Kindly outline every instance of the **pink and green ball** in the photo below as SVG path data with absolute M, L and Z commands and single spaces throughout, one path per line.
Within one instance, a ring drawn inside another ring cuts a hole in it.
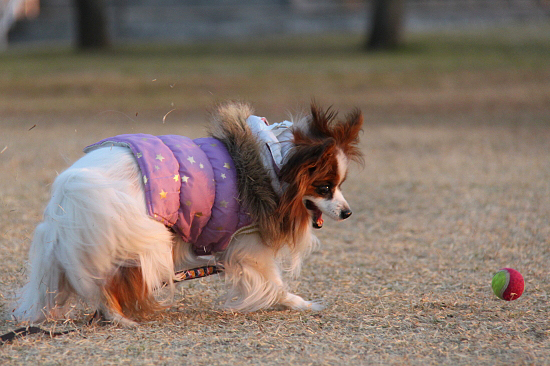
M 496 296 L 503 300 L 510 301 L 518 299 L 522 294 L 524 290 L 524 281 L 523 277 L 520 272 L 514 269 L 510 268 L 502 268 L 493 276 L 492 283 L 492 289 Z

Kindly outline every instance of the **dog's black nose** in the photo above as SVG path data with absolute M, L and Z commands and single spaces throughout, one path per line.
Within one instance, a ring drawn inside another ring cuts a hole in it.
M 342 210 L 340 214 L 341 219 L 347 219 L 352 213 L 352 211 L 348 209 L 346 210 Z

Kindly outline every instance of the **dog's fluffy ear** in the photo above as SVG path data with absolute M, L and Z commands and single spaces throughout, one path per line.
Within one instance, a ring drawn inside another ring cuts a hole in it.
M 361 161 L 362 155 L 358 147 L 359 141 L 359 135 L 362 130 L 363 118 L 361 111 L 357 109 L 346 115 L 343 120 L 336 120 L 337 112 L 331 108 L 323 109 L 314 102 L 311 105 L 311 115 L 307 129 L 307 136 L 314 140 L 319 139 L 331 138 L 335 140 L 337 144 L 349 158 Z
M 346 115 L 345 119 L 336 124 L 333 129 L 333 136 L 346 155 L 347 156 L 352 159 L 360 161 L 362 160 L 362 154 L 358 146 L 359 144 L 359 135 L 362 130 L 363 118 L 361 111 L 359 109 L 355 109 L 350 113 Z
M 336 142 L 333 138 L 317 139 L 313 140 L 302 131 L 294 131 L 295 140 L 293 149 L 290 155 L 280 171 L 280 177 L 281 181 L 287 184 L 283 194 L 280 198 L 278 207 L 275 217 L 277 217 L 280 224 L 280 231 L 293 239 L 286 243 L 291 246 L 300 242 L 300 233 L 304 232 L 308 226 L 311 226 L 311 218 L 302 200 L 307 190 L 316 179 L 326 176 L 331 165 L 325 163 L 328 157 L 335 154 L 336 146 Z
M 325 166 L 321 163 L 331 154 L 333 154 L 336 147 L 336 141 L 332 138 L 314 141 L 308 138 L 301 133 L 295 133 L 295 145 L 291 154 L 282 168 L 280 174 L 280 179 L 284 182 L 298 181 L 297 177 L 304 179 L 310 178 L 319 168 Z
M 310 111 L 311 115 L 309 127 L 309 134 L 314 138 L 324 138 L 332 136 L 331 125 L 332 125 L 337 114 L 331 107 L 324 109 L 319 106 L 313 101 L 310 106 Z

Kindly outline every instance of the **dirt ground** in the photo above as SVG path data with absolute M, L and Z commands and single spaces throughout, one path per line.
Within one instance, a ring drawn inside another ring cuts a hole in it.
M 342 80 L 343 90 L 322 90 L 323 101 L 330 101 L 333 91 L 336 107 L 360 106 L 367 118 L 361 143 L 365 156 L 364 167 L 353 166 L 343 189 L 355 213 L 341 224 L 328 221 L 318 232 L 323 245 L 306 260 L 300 279 L 289 281 L 292 290 L 306 298 L 322 301 L 327 307 L 318 313 L 275 309 L 240 315 L 218 309 L 216 301 L 224 286 L 217 276 L 181 284 L 173 305 L 133 329 L 85 324 L 93 309 L 77 303 L 73 321 L 43 324 L 47 330 L 78 330 L 55 338 L 33 335 L 0 347 L 0 364 L 89 365 L 271 364 L 316 365 L 408 364 L 437 365 L 550 364 L 550 82 L 548 64 L 540 66 L 535 71 L 519 72 L 480 69 L 431 75 L 433 83 L 395 88 L 391 86 L 361 94 L 352 87 L 361 88 L 359 80 Z M 23 104 L 2 117 L 0 140 L 0 328 L 1 335 L 19 326 L 9 319 L 11 300 L 25 281 L 27 254 L 34 228 L 40 220 L 55 176 L 80 156 L 83 147 L 105 137 L 127 132 L 172 133 L 196 137 L 203 136 L 203 109 L 173 112 L 163 124 L 161 112 L 156 119 L 111 111 L 96 113 L 86 110 L 78 114 L 68 106 L 71 112 L 25 113 Z M 513 267 L 522 273 L 526 282 L 524 296 L 510 303 L 497 299 L 490 288 L 492 274 L 502 267 Z M 296 91 L 290 96 L 276 85 L 254 96 L 260 107 L 257 112 L 275 122 L 288 111 L 271 116 L 286 97 L 306 106 L 313 91 Z M 279 104 L 269 105 L 273 97 Z M 294 98 L 302 92 L 302 101 Z
M 31 336 L 0 348 L 0 359 L 4 363 L 66 364 L 76 362 L 87 364 L 237 364 L 241 362 L 263 364 L 371 364 L 548 364 L 550 360 L 549 280 L 550 246 L 550 112 L 542 111 L 504 116 L 487 114 L 446 118 L 445 124 L 433 119 L 384 124 L 375 121 L 366 125 L 361 142 L 366 159 L 365 167 L 353 167 L 344 188 L 355 214 L 343 223 L 329 223 L 318 233 L 323 246 L 306 260 L 302 278 L 291 282 L 292 289 L 307 298 L 324 301 L 326 309 L 317 313 L 276 309 L 247 314 L 235 314 L 217 309 L 215 301 L 223 286 L 216 277 L 183 284 L 174 305 L 135 329 L 86 326 L 85 322 L 91 309 L 75 307 L 75 322 L 45 324 L 48 329 L 79 329 L 76 333 L 59 337 Z M 24 281 L 27 251 L 32 233 L 47 200 L 50 185 L 57 173 L 80 155 L 80 148 L 105 136 L 126 132 L 128 125 L 89 124 L 75 129 L 70 123 L 51 121 L 6 124 L 2 130 L 9 147 L 2 153 L 0 248 L 2 255 L 0 282 L 2 313 L 9 314 L 9 300 Z M 515 302 L 497 300 L 490 288 L 491 275 L 501 267 L 514 267 L 523 273 L 527 284 L 524 295 Z M 200 125 L 193 123 L 173 129 L 161 124 L 131 125 L 136 130 L 159 133 L 174 132 L 196 137 L 203 133 Z M 17 325 L 6 319 L 0 323 L 1 334 L 13 329 Z

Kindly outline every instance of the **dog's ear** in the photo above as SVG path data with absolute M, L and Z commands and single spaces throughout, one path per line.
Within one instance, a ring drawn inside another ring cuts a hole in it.
M 355 160 L 362 161 L 362 154 L 358 146 L 359 144 L 359 135 L 362 130 L 363 118 L 361 111 L 358 109 L 354 109 L 351 113 L 347 114 L 344 120 L 342 120 L 335 124 L 332 130 L 332 136 L 348 157 Z
M 310 106 L 310 110 L 311 114 L 310 122 L 308 126 L 308 135 L 312 138 L 317 139 L 321 139 L 329 137 L 332 137 L 331 125 L 334 121 L 337 114 L 331 107 L 324 109 L 320 107 L 313 101 Z
M 335 140 L 337 144 L 349 158 L 360 161 L 362 160 L 362 154 L 358 147 L 359 141 L 359 135 L 362 130 L 363 118 L 361 111 L 357 109 L 346 115 L 343 120 L 336 121 L 337 112 L 330 107 L 326 109 L 321 109 L 314 101 L 311 105 L 311 117 L 308 132 L 309 137 L 313 139 L 318 139 L 331 138 Z
M 294 136 L 295 140 L 295 145 L 292 152 L 282 168 L 280 174 L 281 180 L 287 182 L 308 179 L 314 175 L 318 174 L 320 169 L 326 165 L 321 163 L 331 154 L 333 154 L 336 147 L 336 141 L 331 138 L 320 140 L 312 140 L 307 136 L 300 132 L 295 132 Z

